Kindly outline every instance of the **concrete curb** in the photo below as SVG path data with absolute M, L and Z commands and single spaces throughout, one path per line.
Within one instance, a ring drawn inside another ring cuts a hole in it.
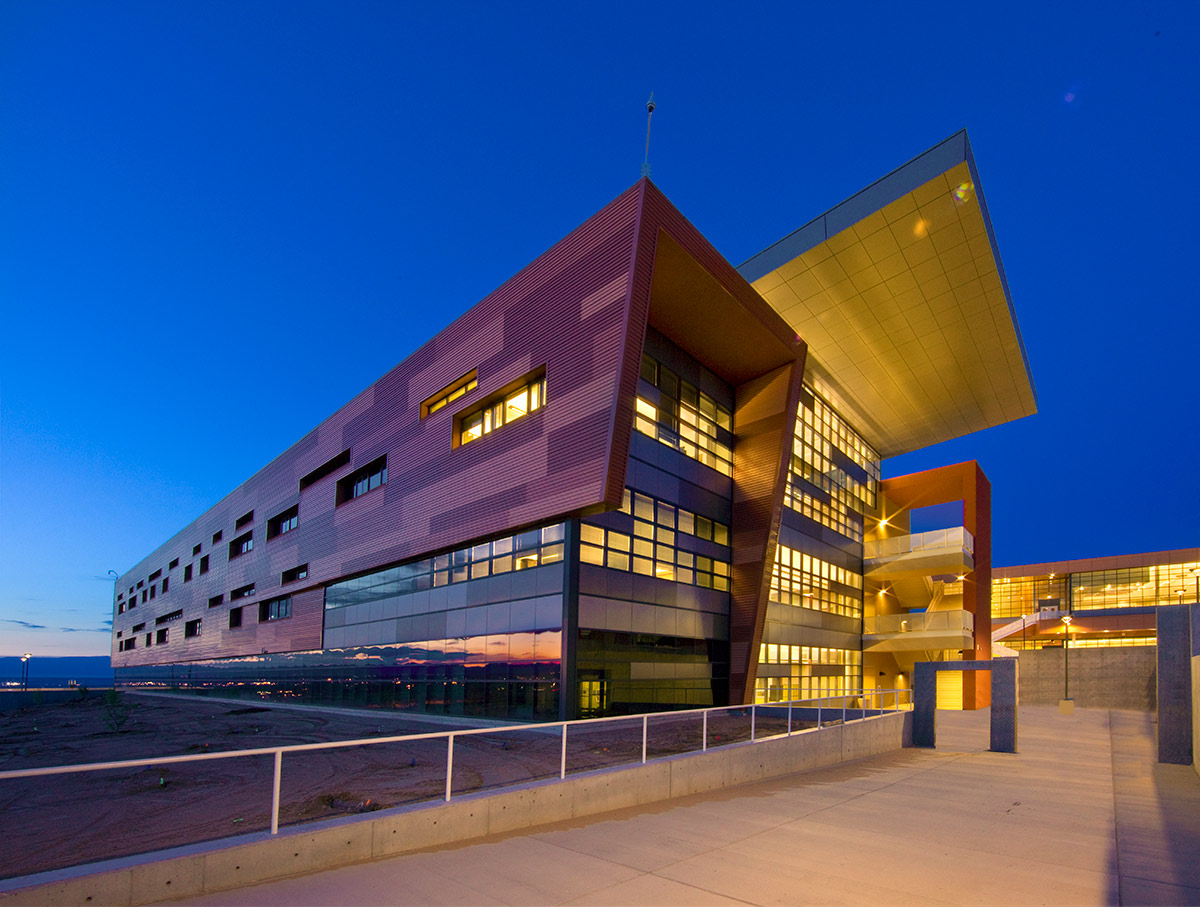
M 455 798 L 449 803 L 437 801 L 294 827 L 273 835 L 258 833 L 0 881 L 0 901 L 25 905 L 140 905 L 238 888 L 297 875 L 395 856 L 400 854 L 821 768 L 911 746 L 912 712 L 900 712 L 752 743 L 742 743 L 648 762 Z

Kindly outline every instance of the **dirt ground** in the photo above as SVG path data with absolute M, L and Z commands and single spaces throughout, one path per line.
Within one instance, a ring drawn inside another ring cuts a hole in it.
M 270 828 L 272 756 L 265 755 L 191 763 L 78 773 L 26 779 L 0 779 L 0 812 L 4 816 L 5 846 L 0 849 L 0 879 Z M 0 771 L 438 732 L 456 728 L 444 719 L 436 723 L 391 713 L 261 705 L 235 701 L 122 693 L 114 704 L 98 696 L 0 713 Z M 386 743 L 283 755 L 280 826 L 381 809 L 445 796 L 446 745 L 443 739 Z M 506 731 L 455 738 L 453 795 L 558 776 L 561 756 L 559 729 Z M 641 760 L 641 718 L 568 730 L 567 773 L 573 773 Z M 701 717 L 664 713 L 650 717 L 647 738 L 648 759 L 701 748 Z M 747 709 L 709 715 L 709 747 L 750 739 L 750 721 Z M 786 732 L 786 722 L 759 715 L 756 728 L 758 737 Z

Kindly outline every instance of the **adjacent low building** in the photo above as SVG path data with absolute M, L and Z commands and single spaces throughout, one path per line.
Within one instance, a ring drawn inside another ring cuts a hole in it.
M 1016 651 L 1063 647 L 1069 634 L 1072 649 L 1148 646 L 1156 643 L 1156 613 L 1160 607 L 1200 602 L 1200 547 L 1000 568 L 992 572 L 993 639 Z
M 1037 401 L 966 132 L 951 137 L 735 269 L 648 179 L 639 181 L 118 579 L 115 591 L 113 657 L 118 682 L 317 702 L 508 718 L 577 717 L 830 695 L 902 685 L 916 653 L 945 660 L 990 657 L 990 485 L 974 462 L 881 482 L 881 460 L 1032 413 Z M 906 512 L 961 501 L 962 523 L 937 538 L 910 531 Z M 989 703 L 986 676 L 957 681 L 956 700 L 969 709 Z

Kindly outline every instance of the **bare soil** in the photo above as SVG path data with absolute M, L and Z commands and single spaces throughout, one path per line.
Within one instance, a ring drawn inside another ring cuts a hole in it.
M 191 763 L 0 780 L 0 811 L 4 815 L 5 846 L 0 848 L 0 879 L 269 828 L 273 766 L 270 754 Z M 378 712 L 270 706 L 231 701 L 121 693 L 116 704 L 97 696 L 0 713 L 0 771 L 251 749 L 309 743 L 440 732 L 456 725 Z M 447 743 L 444 739 L 384 743 L 283 755 L 280 826 L 376 810 L 445 796 Z M 559 776 L 562 737 L 558 728 L 508 731 L 457 737 L 454 744 L 453 796 Z M 570 728 L 567 737 L 566 772 L 575 773 L 642 760 L 642 720 L 638 718 Z M 701 749 L 701 717 L 662 713 L 648 719 L 647 758 Z M 749 710 L 709 714 L 709 747 L 750 739 Z M 786 722 L 759 714 L 756 729 L 758 737 L 786 732 Z

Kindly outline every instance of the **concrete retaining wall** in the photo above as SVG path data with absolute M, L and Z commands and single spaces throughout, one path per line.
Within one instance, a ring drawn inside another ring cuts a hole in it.
M 1190 606 L 1190 627 L 1191 677 L 1192 739 L 1193 743 L 1192 752 L 1193 759 L 1192 764 L 1194 770 L 1200 775 L 1200 602 Z
M 383 858 L 418 850 L 792 774 L 892 751 L 911 744 L 911 712 L 903 712 L 758 742 L 741 744 L 614 769 L 453 799 L 450 803 L 430 803 L 286 829 L 275 836 L 260 833 L 0 882 L 0 901 L 24 905 L 104 904 L 137 905 L 237 888 L 271 880 Z
M 1070 654 L 1070 694 L 1079 707 L 1128 709 L 1154 711 L 1156 707 L 1156 646 L 1071 649 Z M 1019 657 L 1019 705 L 1055 705 L 1063 698 L 1064 680 L 1064 653 L 1062 649 L 1021 650 Z

